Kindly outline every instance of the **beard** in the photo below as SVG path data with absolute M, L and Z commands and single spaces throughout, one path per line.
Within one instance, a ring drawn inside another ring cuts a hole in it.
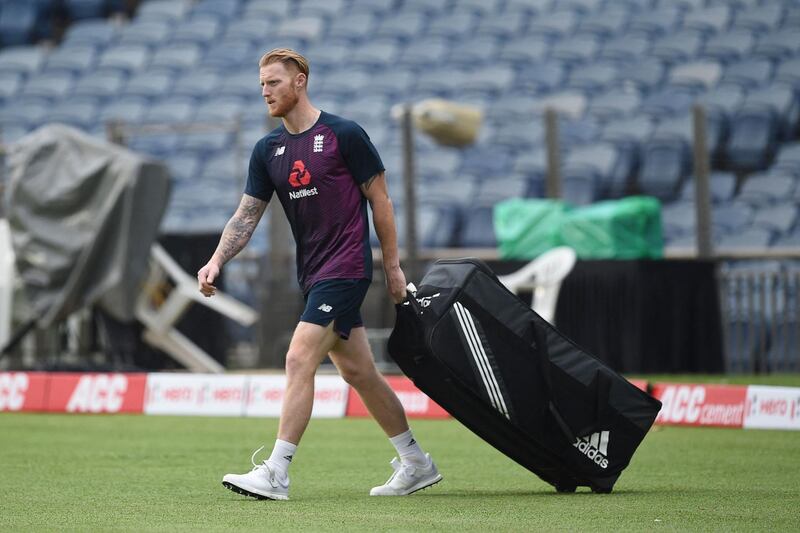
M 295 108 L 299 100 L 299 96 L 293 92 L 283 97 L 272 106 L 268 106 L 268 112 L 270 116 L 278 118 L 283 118 Z

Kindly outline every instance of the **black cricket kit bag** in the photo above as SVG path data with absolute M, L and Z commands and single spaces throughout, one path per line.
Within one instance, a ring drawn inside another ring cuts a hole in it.
M 499 282 L 488 266 L 475 258 L 437 261 L 424 277 L 414 297 L 397 306 L 396 324 L 388 343 L 389 354 L 416 386 L 482 439 L 562 492 L 572 492 L 579 486 L 588 486 L 595 492 L 610 492 L 659 412 L 662 403 L 637 388 L 613 370 L 566 338 Z

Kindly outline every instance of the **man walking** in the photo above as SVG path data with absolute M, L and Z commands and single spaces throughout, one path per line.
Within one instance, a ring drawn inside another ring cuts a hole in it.
M 368 409 L 394 445 L 400 458 L 392 461 L 394 472 L 386 483 L 371 490 L 370 495 L 403 496 L 437 483 L 442 479 L 429 455 L 423 452 L 409 428 L 401 403 L 375 367 L 359 310 L 371 281 L 372 265 L 366 202 L 370 203 L 376 232 L 380 242 L 388 291 L 395 304 L 405 300 L 407 282 L 400 268 L 392 204 L 388 194 L 382 161 L 366 133 L 355 123 L 314 108 L 307 95 L 309 69 L 307 59 L 291 49 L 274 49 L 263 56 L 259 61 L 261 91 L 271 116 L 282 118 L 282 125 L 257 142 L 251 156 L 247 184 L 238 209 L 226 225 L 217 248 L 209 262 L 197 272 L 200 292 L 211 297 L 222 266 L 244 248 L 274 193 L 279 198 L 295 237 L 298 279 L 307 305 L 293 334 L 286 357 L 287 385 L 275 445 L 269 458 L 247 474 L 225 474 L 222 485 L 239 493 L 259 498 L 288 500 L 288 469 L 312 413 L 315 371 L 325 357 L 329 356 L 344 379 L 358 392 Z

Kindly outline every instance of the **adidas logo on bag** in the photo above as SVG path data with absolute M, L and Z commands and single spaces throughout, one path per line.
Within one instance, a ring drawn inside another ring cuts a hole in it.
M 608 467 L 608 461 L 607 457 L 608 451 L 608 446 L 610 435 L 609 431 L 600 431 L 587 436 L 576 438 L 573 446 L 600 467 L 604 469 Z

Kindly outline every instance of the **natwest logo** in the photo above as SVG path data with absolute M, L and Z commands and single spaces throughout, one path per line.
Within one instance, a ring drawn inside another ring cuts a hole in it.
M 309 185 L 312 179 L 310 173 L 302 160 L 296 160 L 293 165 L 293 167 L 289 175 L 288 181 L 292 187 L 297 188 Z

